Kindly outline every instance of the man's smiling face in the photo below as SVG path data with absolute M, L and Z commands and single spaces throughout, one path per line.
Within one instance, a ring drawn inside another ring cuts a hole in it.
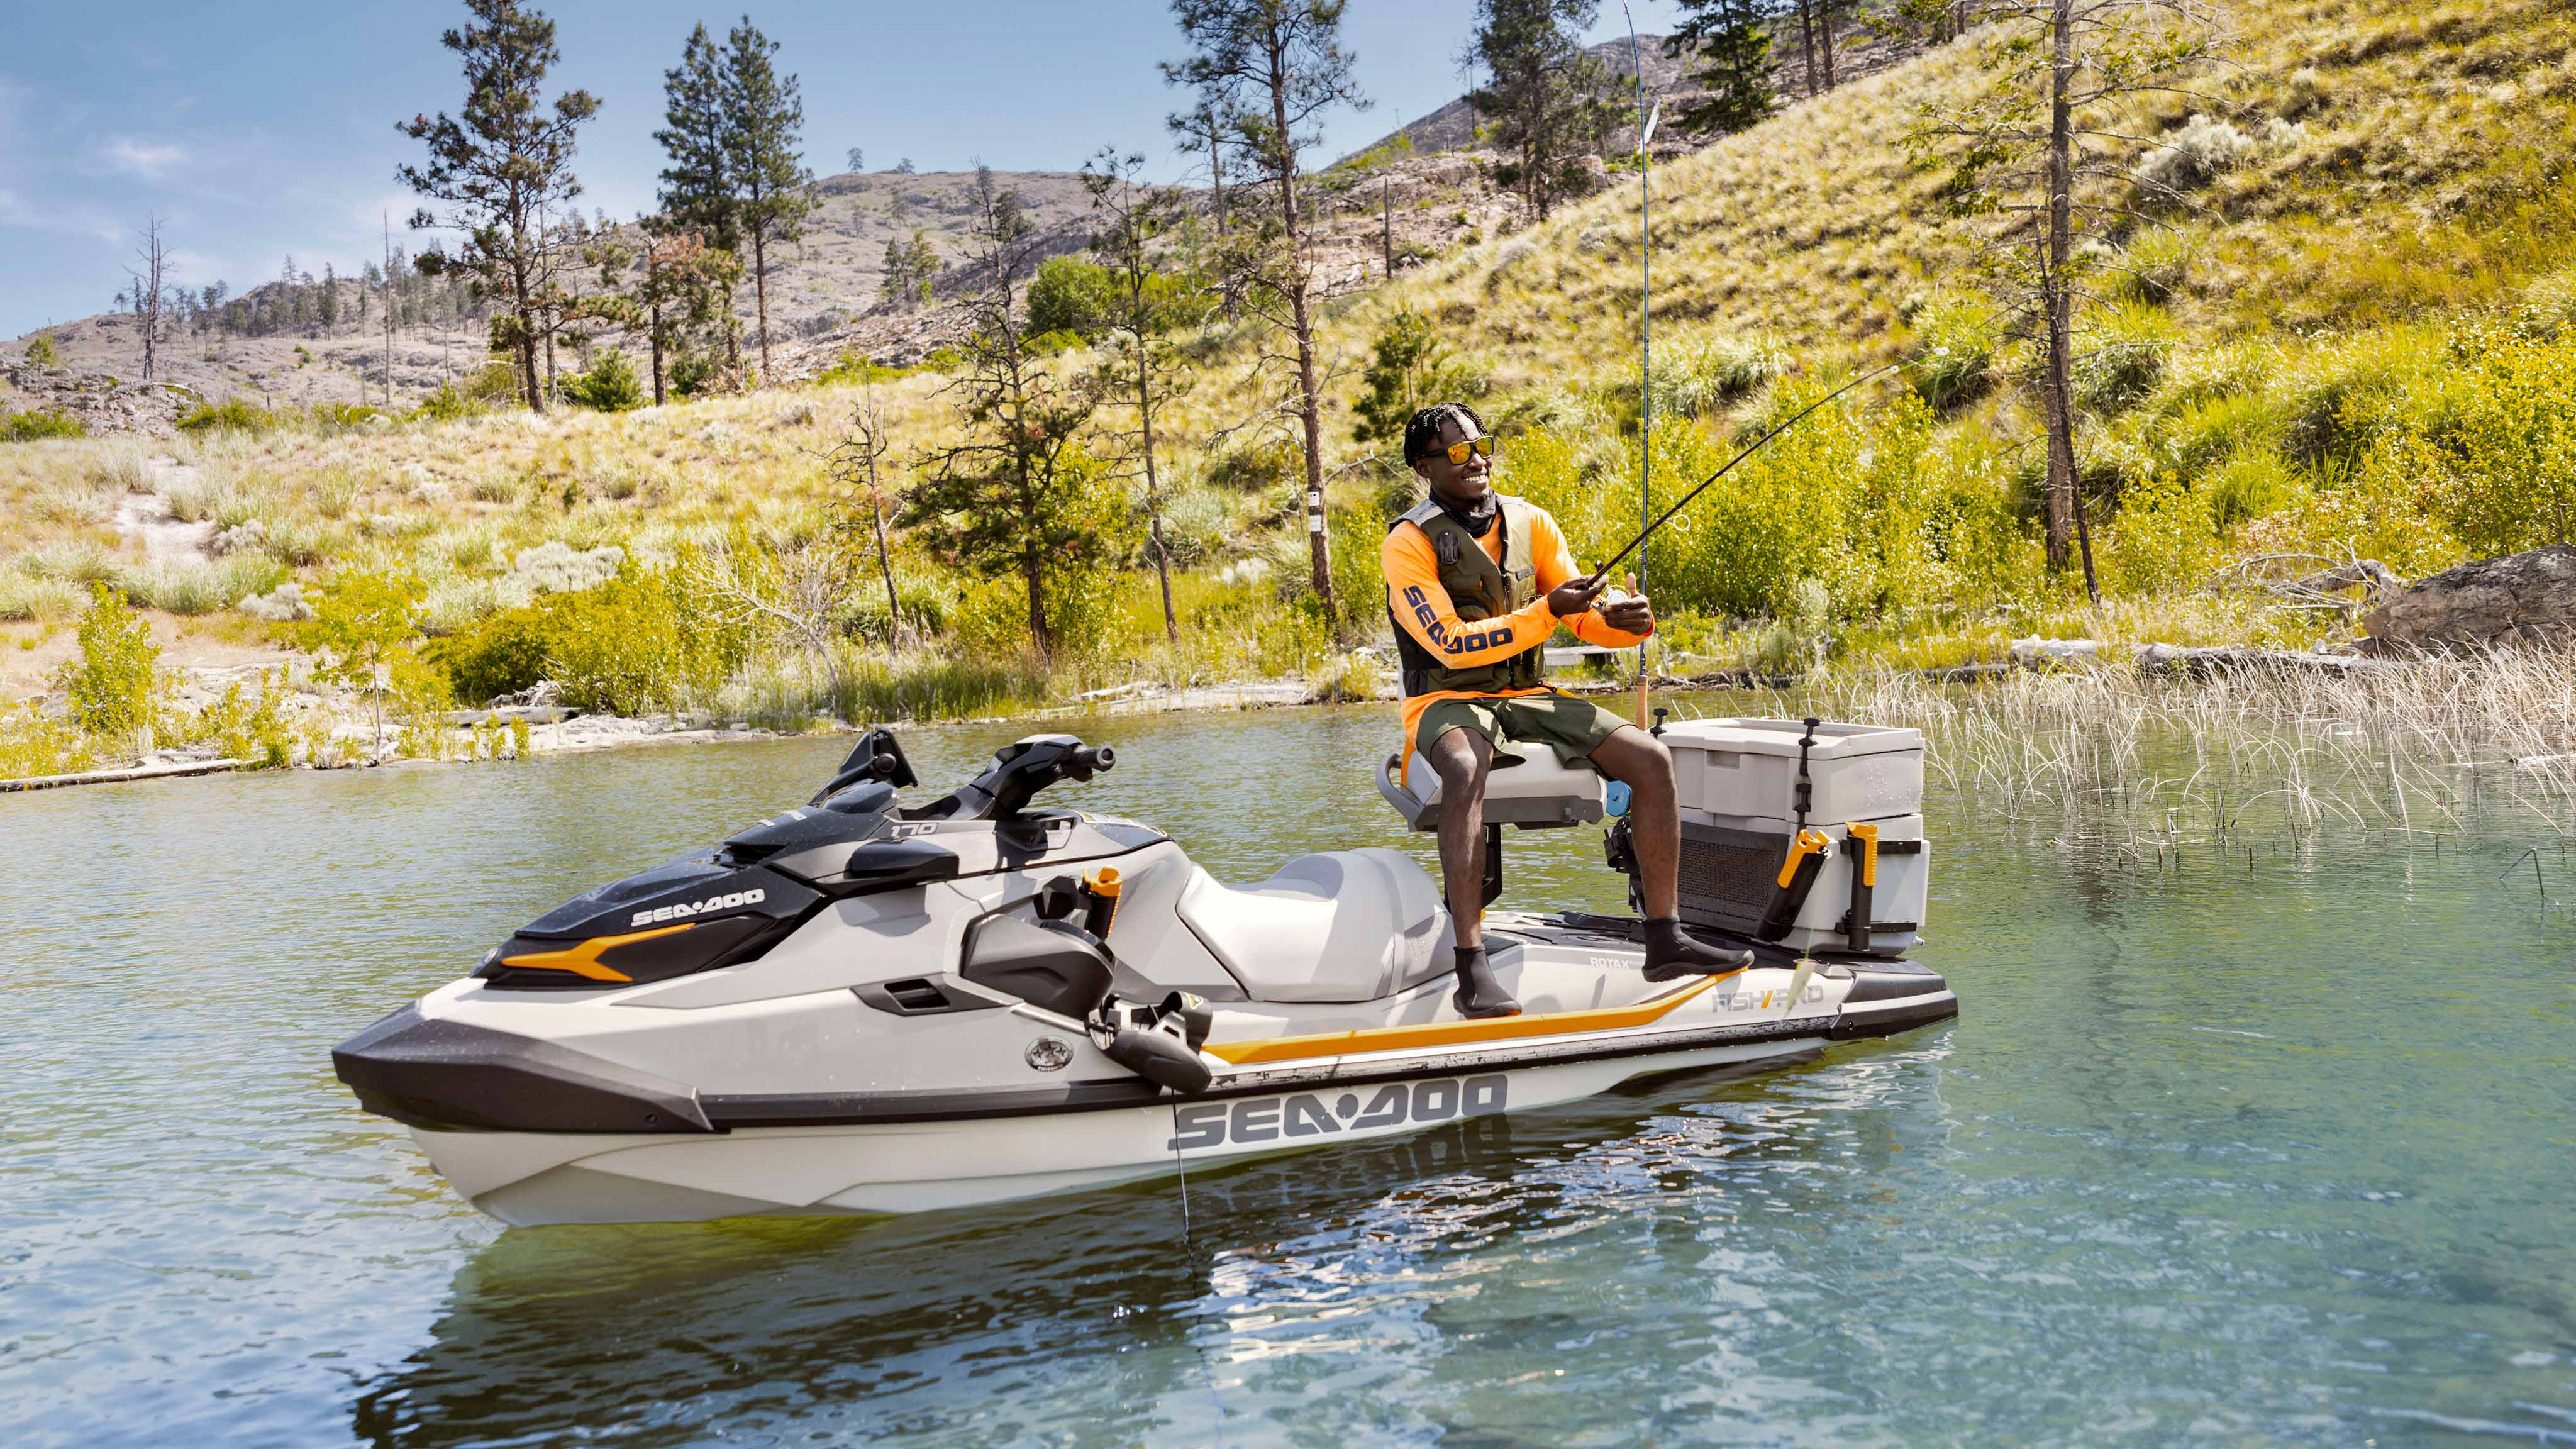
M 1437 496 L 1463 504 L 1475 504 L 1491 491 L 1494 460 L 1470 451 L 1464 463 L 1452 463 L 1446 451 L 1436 451 L 1413 465 Z M 1453 412 L 1443 416 L 1440 443 L 1444 449 L 1463 443 L 1471 443 L 1485 435 L 1476 423 Z

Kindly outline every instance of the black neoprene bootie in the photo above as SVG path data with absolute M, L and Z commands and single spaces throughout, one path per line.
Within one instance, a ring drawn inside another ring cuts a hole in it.
M 1469 1019 L 1504 1017 L 1519 1015 L 1523 1008 L 1496 981 L 1484 947 L 1456 947 L 1456 972 L 1459 984 L 1453 999 L 1461 1014 Z
M 1730 950 L 1705 943 L 1684 933 L 1677 918 L 1647 919 L 1644 976 L 1650 982 L 1666 982 L 1689 976 L 1719 976 L 1743 970 L 1754 964 L 1754 954 L 1748 950 Z

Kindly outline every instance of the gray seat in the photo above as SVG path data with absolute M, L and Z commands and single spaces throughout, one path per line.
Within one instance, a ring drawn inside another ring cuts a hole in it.
M 1552 747 L 1527 746 L 1522 763 L 1488 770 L 1483 816 L 1488 825 L 1512 824 L 1528 829 L 1599 822 L 1605 812 L 1604 781 L 1589 765 L 1568 766 L 1559 761 Z M 1379 791 L 1416 831 L 1437 830 L 1441 815 L 1441 779 L 1423 754 L 1413 753 L 1400 783 L 1396 777 L 1397 760 L 1390 755 L 1377 770 Z
M 1448 920 L 1432 880 L 1408 858 L 1391 850 L 1374 848 L 1300 856 L 1258 885 L 1229 888 L 1198 870 L 1176 904 L 1180 919 L 1239 980 L 1255 1001 L 1351 1003 L 1375 1001 L 1450 972 Z

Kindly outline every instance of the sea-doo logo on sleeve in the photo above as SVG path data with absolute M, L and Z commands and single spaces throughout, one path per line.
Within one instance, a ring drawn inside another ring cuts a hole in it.
M 1508 1082 L 1503 1074 L 1391 1084 L 1337 1093 L 1321 1092 L 1184 1105 L 1176 1108 L 1176 1134 L 1166 1143 L 1166 1150 L 1199 1150 L 1413 1125 L 1427 1125 L 1458 1118 L 1496 1114 L 1506 1110 Z
M 675 904 L 633 912 L 629 926 L 642 926 L 687 918 L 748 905 L 758 904 L 765 900 L 765 889 L 755 888 L 695 902 Z

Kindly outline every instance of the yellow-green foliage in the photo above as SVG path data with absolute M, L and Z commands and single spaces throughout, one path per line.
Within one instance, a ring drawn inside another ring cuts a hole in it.
M 65 665 L 57 680 L 68 697 L 67 720 L 84 734 L 123 741 L 139 734 L 152 720 L 159 683 L 157 665 L 160 649 L 153 639 L 149 621 L 132 609 L 121 595 L 103 583 L 92 585 L 91 603 L 78 624 L 79 656 Z
M 74 773 L 91 768 L 97 757 L 96 749 L 80 731 L 64 721 L 52 718 L 31 701 L 0 715 L 0 778 L 21 778 Z
M 746 654 L 743 632 L 715 613 L 689 584 L 682 567 L 676 566 L 627 570 L 599 588 L 549 598 L 543 606 L 542 623 L 547 671 L 563 685 L 565 702 L 577 707 L 634 715 L 707 709 Z
M 2455 346 L 2466 384 L 2449 391 L 2443 412 L 2417 418 L 2374 459 L 2374 468 L 2419 482 L 2461 543 L 2481 555 L 2569 542 L 2576 519 L 2576 332 L 2543 341 L 2473 328 Z
M 207 706 L 186 730 L 191 737 L 211 744 L 222 757 L 243 760 L 255 769 L 284 768 L 291 762 L 294 734 L 284 717 L 285 688 L 275 671 L 262 671 L 256 691 L 246 695 L 240 680 L 228 684 L 223 694 Z

